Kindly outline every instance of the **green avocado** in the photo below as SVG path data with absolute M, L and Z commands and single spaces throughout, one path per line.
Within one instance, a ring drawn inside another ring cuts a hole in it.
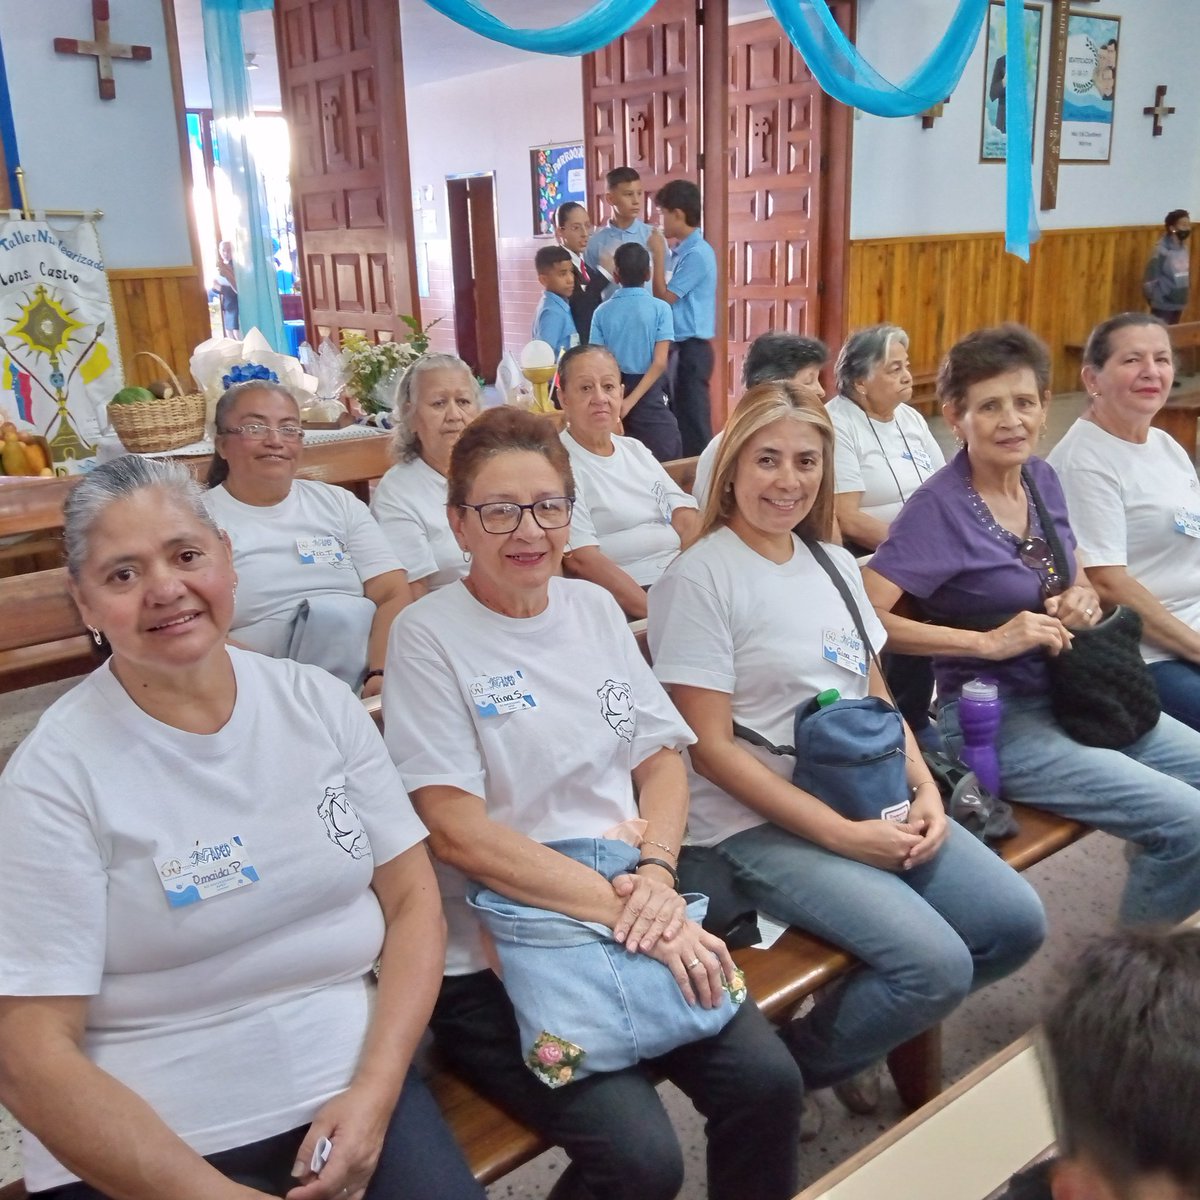
M 109 403 L 120 405 L 138 403 L 157 399 L 150 390 L 139 386 L 131 386 L 122 389 L 112 399 Z

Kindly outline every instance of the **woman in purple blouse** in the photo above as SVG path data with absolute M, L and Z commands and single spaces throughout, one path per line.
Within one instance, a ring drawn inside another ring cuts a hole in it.
M 1200 909 L 1200 735 L 1164 714 L 1155 728 L 1121 752 L 1078 744 L 1058 725 L 1051 710 L 1047 657 L 1070 652 L 1073 630 L 1098 622 L 1101 604 L 1078 561 L 1071 561 L 1070 579 L 1060 576 L 1021 468 L 1033 482 L 1061 543 L 1073 560 L 1077 551 L 1061 486 L 1052 468 L 1032 453 L 1045 428 L 1050 362 L 1044 345 L 1022 326 L 1007 325 L 970 334 L 950 349 L 937 380 L 945 416 L 964 448 L 911 496 L 865 572 L 866 589 L 885 626 L 890 650 L 933 657 L 942 734 L 953 753 L 962 747 L 957 703 L 963 682 L 980 676 L 998 683 L 1004 713 L 997 747 L 1006 796 L 1060 813 L 1134 842 L 1142 851 L 1133 857 L 1120 915 L 1126 923 L 1175 922 Z M 905 592 L 918 599 L 930 624 L 902 617 L 891 611 Z M 1017 614 L 985 632 L 961 627 L 988 613 Z

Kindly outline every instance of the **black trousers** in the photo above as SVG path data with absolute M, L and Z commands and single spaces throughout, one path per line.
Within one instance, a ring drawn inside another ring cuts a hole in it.
M 430 1092 L 414 1068 L 410 1070 L 384 1138 L 378 1163 L 364 1196 L 368 1200 L 485 1200 L 485 1190 L 475 1181 Z M 230 1180 L 273 1196 L 282 1197 L 298 1183 L 290 1174 L 308 1127 L 304 1126 L 252 1143 L 205 1156 L 206 1161 Z M 84 1183 L 78 1182 L 30 1194 L 42 1200 L 109 1200 L 106 1195 Z
M 693 457 L 702 453 L 712 439 L 710 385 L 714 364 L 714 355 L 710 341 L 702 338 L 689 338 L 672 344 L 670 363 L 670 391 L 671 407 L 676 417 L 682 438 L 682 456 Z
M 469 975 L 446 977 L 431 1022 L 437 1048 L 450 1066 L 500 1107 L 567 1152 L 573 1162 L 551 1195 L 557 1200 L 673 1200 L 683 1184 L 683 1162 L 678 1140 L 647 1071 L 640 1066 L 617 1072 L 599 1073 L 554 1090 L 542 1083 L 524 1066 L 516 1018 L 502 984 L 490 970 Z M 765 1017 L 749 999 L 720 1034 L 673 1050 L 652 1064 L 684 1091 L 706 1119 L 709 1198 L 713 1200 L 787 1200 L 797 1192 L 798 1134 L 803 1085 L 798 1067 Z
M 658 461 L 665 462 L 683 457 L 680 430 L 675 417 L 668 406 L 663 380 L 660 376 L 623 418 L 624 433 L 637 439 L 647 446 Z M 621 373 L 626 396 L 639 385 L 643 377 L 637 374 Z

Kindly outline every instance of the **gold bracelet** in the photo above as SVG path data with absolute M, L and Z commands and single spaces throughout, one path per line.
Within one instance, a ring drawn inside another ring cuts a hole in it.
M 650 839 L 642 839 L 641 846 L 649 845 L 657 847 L 667 853 L 678 859 L 678 852 L 667 845 L 658 841 Z

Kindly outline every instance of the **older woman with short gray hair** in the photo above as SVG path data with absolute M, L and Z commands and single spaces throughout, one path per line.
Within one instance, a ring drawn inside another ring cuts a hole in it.
M 912 394 L 908 334 L 896 325 L 880 324 L 853 333 L 842 348 L 834 368 L 838 393 L 826 406 L 835 430 L 836 515 L 847 546 L 860 554 L 873 551 L 886 537 L 888 526 L 917 487 L 944 464 L 944 457 L 923 417 L 907 404 Z
M 371 500 L 371 510 L 396 554 L 405 565 L 414 594 L 436 589 L 465 575 L 467 565 L 452 535 L 446 516 L 446 479 L 451 451 L 462 432 L 481 409 L 481 388 L 470 367 L 462 359 L 450 354 L 426 354 L 410 365 L 401 380 L 394 413 L 396 464 L 381 479 Z

